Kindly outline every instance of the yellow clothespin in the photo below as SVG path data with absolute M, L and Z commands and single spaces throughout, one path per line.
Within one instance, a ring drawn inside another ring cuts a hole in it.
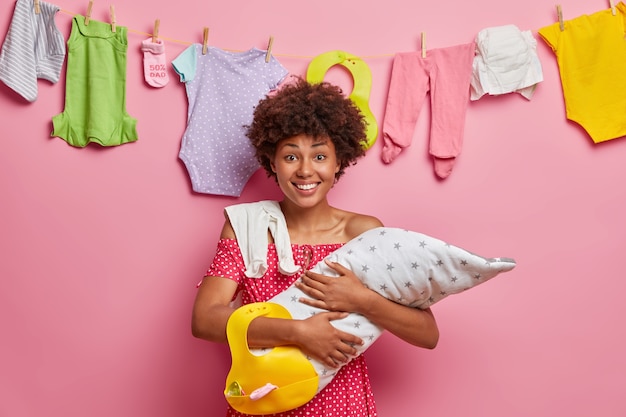
M 209 32 L 209 28 L 207 27 L 205 27 L 203 33 L 203 41 L 202 54 L 205 55 L 206 55 L 207 51 L 208 41 Z
M 87 12 L 85 18 L 85 22 L 84 20 L 85 25 L 88 25 L 90 20 L 93 6 L 93 0 L 90 0 L 88 5 Z
M 154 25 L 154 27 L 152 37 L 152 43 L 157 43 L 159 31 L 160 23 L 160 19 L 156 19 Z
M 35 14 L 40 14 L 40 2 L 39 0 L 35 0 L 34 2 L 34 6 Z
M 265 62 L 268 63 L 270 62 L 272 48 L 274 39 L 273 36 L 270 36 L 269 40 L 266 54 L 265 58 Z
M 616 14 L 616 8 L 613 0 L 609 0 L 609 4 L 611 9 L 612 15 L 615 16 Z
M 561 5 L 557 5 L 556 7 L 557 9 L 557 13 L 560 29 L 562 31 L 564 31 L 564 26 L 562 10 Z
M 426 37 L 425 32 L 421 32 L 421 56 L 422 58 L 426 58 Z
M 111 5 L 110 8 L 110 15 L 111 27 L 111 31 L 115 33 L 116 31 L 116 23 L 115 10 L 113 5 Z

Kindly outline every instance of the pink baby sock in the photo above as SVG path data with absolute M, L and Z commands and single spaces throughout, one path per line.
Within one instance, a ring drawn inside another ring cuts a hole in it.
M 166 61 L 164 44 L 162 40 L 158 39 L 154 42 L 152 42 L 152 37 L 143 41 L 142 42 L 141 49 L 144 54 L 144 74 L 145 80 L 151 87 L 164 87 L 169 81 L 169 77 L 166 65 Z

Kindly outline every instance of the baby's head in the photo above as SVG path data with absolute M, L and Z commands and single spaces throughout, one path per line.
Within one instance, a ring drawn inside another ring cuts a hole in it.
M 326 82 L 311 84 L 299 77 L 294 83 L 285 85 L 275 94 L 262 99 L 255 109 L 252 123 L 247 128 L 247 134 L 256 150 L 256 157 L 269 176 L 276 178 L 271 166 L 277 145 L 280 140 L 303 134 L 318 138 L 328 137 L 333 142 L 340 168 L 335 177 L 336 181 L 344 172 L 346 167 L 355 163 L 358 158 L 364 156 L 365 150 L 363 144 L 366 140 L 366 123 L 359 109 L 348 97 L 344 96 L 342 90 L 338 87 Z

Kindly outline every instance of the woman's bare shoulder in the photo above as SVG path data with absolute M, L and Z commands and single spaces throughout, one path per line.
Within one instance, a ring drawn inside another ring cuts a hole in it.
M 377 218 L 373 216 L 357 213 L 350 213 L 346 227 L 345 231 L 349 238 L 349 240 L 363 233 L 368 230 L 378 227 L 382 227 L 383 225 L 381 221 Z
M 225 220 L 224 223 L 220 236 L 221 239 L 235 239 L 236 237 L 234 230 L 226 213 L 225 211 L 224 213 Z

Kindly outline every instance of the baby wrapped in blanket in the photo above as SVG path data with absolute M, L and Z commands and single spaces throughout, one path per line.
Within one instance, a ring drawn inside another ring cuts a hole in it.
M 331 254 L 326 259 L 338 263 L 351 270 L 368 288 L 397 303 L 421 309 L 427 308 L 446 297 L 466 290 L 481 284 L 503 272 L 509 271 L 517 265 L 511 258 L 485 258 L 425 234 L 399 228 L 379 227 L 367 231 L 353 239 Z M 286 251 L 282 268 L 287 271 L 297 272 L 297 265 L 289 264 L 288 255 L 290 248 L 286 226 L 277 202 L 265 201 L 260 203 L 240 204 L 226 209 L 238 239 L 244 260 L 250 259 L 253 252 L 268 246 L 266 241 L 256 249 L 249 244 L 240 244 L 249 241 L 244 233 L 255 233 L 251 225 L 263 231 L 263 236 L 267 236 L 268 228 L 274 237 L 276 244 Z M 351 312 L 347 317 L 330 322 L 338 329 L 359 336 L 365 343 L 357 347 L 357 356 L 362 353 L 378 339 L 383 330 L 361 315 Z M 308 296 L 293 285 L 267 302 L 278 303 L 286 308 L 294 319 L 304 319 L 324 310 L 304 304 L 298 300 Z M 325 367 L 322 363 L 314 359 L 310 359 L 319 377 L 318 393 L 332 380 L 338 370 Z M 324 275 L 337 276 L 336 272 L 326 265 L 323 260 L 310 270 Z M 262 256 L 254 267 L 259 274 L 263 269 Z M 251 349 L 254 354 L 264 355 L 264 349 Z M 248 219 L 243 215 L 242 211 L 248 213 Z M 265 218 L 259 222 L 259 215 Z

